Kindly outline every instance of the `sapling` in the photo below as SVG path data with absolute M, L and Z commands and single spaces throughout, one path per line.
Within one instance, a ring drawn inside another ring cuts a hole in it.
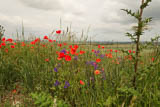
M 134 71 L 135 73 L 133 77 L 133 86 L 135 90 L 136 88 L 136 77 L 138 69 L 138 65 L 140 58 L 139 60 L 140 56 L 140 51 L 141 53 L 140 44 L 140 38 L 143 34 L 145 29 L 148 24 L 148 23 L 152 21 L 152 18 L 151 17 L 147 18 L 143 18 L 143 12 L 144 10 L 152 0 L 141 0 L 141 4 L 139 10 L 136 12 L 132 12 L 132 10 L 125 9 L 121 9 L 124 11 L 128 14 L 135 18 L 137 21 L 137 26 L 134 33 L 132 34 L 127 32 L 126 35 L 126 36 L 130 37 L 131 40 L 135 42 L 136 46 L 136 53 L 134 57 L 135 61 L 134 59 Z

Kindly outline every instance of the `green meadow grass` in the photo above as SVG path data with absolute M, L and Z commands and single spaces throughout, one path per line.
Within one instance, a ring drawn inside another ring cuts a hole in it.
M 76 52 L 84 51 L 84 54 L 71 54 L 70 50 L 72 49 L 69 46 L 72 44 L 67 43 L 67 45 L 58 46 L 59 42 L 38 42 L 34 45 L 25 42 L 25 46 L 20 46 L 23 44 L 19 42 L 15 45 L 15 48 L 11 48 L 9 44 L 0 48 L 0 84 L 1 106 L 8 105 L 12 106 L 12 102 L 16 101 L 20 101 L 21 106 L 34 107 L 40 106 L 45 107 L 49 107 L 55 104 L 60 107 L 104 107 L 156 107 L 160 106 L 160 60 L 159 51 L 155 51 L 155 48 L 151 49 L 144 50 L 141 55 L 138 71 L 136 85 L 137 89 L 135 90 L 132 84 L 134 73 L 134 59 L 129 56 L 136 54 L 132 52 L 135 50 L 132 46 L 128 45 L 119 45 L 114 46 L 106 45 L 101 45 L 99 49 L 98 46 L 92 45 L 78 45 Z M 64 49 L 69 52 L 67 55 L 71 56 L 71 61 L 66 61 L 64 57 L 60 60 L 58 60 L 58 52 L 64 52 Z M 95 74 L 96 69 L 100 71 L 100 74 Z M 110 53 L 113 57 L 108 57 L 105 55 Z M 101 62 L 96 62 L 96 59 L 101 59 Z M 84 84 L 81 84 L 80 81 L 83 81 Z M 131 53 L 127 52 L 131 49 Z M 116 49 L 119 52 L 115 52 Z M 122 52 L 123 49 L 126 52 Z M 16 89 L 16 92 L 12 91 Z M 11 96 L 12 98 L 8 97 Z

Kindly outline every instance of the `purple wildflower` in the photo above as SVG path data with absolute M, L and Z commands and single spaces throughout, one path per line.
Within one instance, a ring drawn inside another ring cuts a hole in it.
M 100 53 L 99 49 L 98 51 L 94 51 L 95 55 L 96 54 Z
M 97 63 L 92 61 L 90 64 L 93 66 L 96 66 L 97 64 Z
M 97 52 L 98 53 L 100 53 L 99 49 Z
M 75 55 L 74 60 L 78 60 L 78 56 L 76 56 Z
M 60 83 L 57 79 L 54 85 L 56 86 L 60 85 Z
M 88 62 L 85 63 L 88 65 L 89 65 L 89 64 L 93 66 L 95 70 L 96 68 L 97 70 L 98 64 L 96 62 L 92 61 Z
M 58 69 L 56 68 L 53 69 L 55 70 L 53 71 L 58 72 Z
M 100 57 L 103 58 L 106 56 L 102 54 Z
M 66 49 L 64 49 L 60 52 L 66 54 Z
M 66 81 L 64 87 L 64 88 L 68 88 L 70 85 L 68 81 Z
M 91 62 L 91 65 L 94 66 L 95 71 L 98 67 L 97 63 L 95 62 Z
M 95 71 L 98 67 L 98 65 L 95 65 L 94 67 Z

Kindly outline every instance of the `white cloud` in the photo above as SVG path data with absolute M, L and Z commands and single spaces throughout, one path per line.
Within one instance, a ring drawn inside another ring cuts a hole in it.
M 61 6 L 58 0 L 19 0 L 22 4 L 26 5 L 26 6 L 38 9 L 47 10 L 52 10 L 52 9 L 56 10 L 61 9 Z
M 119 40 L 123 41 L 124 40 L 128 40 L 128 38 L 124 36 L 125 32 L 127 32 L 135 22 L 135 20 L 127 15 L 126 13 L 120 10 L 120 9 L 125 8 L 127 8 L 135 10 L 139 7 L 140 1 L 138 0 L 131 0 L 133 1 L 127 0 L 85 0 L 13 0 L 15 1 L 7 0 L 1 2 L 0 7 L 0 24 L 2 24 L 6 29 L 6 34 L 11 35 L 14 31 L 15 33 L 17 28 L 19 30 L 21 29 L 22 19 L 24 24 L 25 30 L 25 32 L 30 32 L 35 34 L 36 35 L 41 35 L 49 33 L 54 29 L 59 29 L 60 24 L 59 22 L 61 17 L 62 21 L 62 25 L 63 29 L 64 29 L 72 23 L 72 30 L 79 31 L 79 32 L 83 29 L 87 30 L 88 26 L 91 25 L 90 35 L 97 35 L 94 40 Z M 157 22 L 151 23 L 154 25 L 154 29 L 152 29 L 151 28 L 153 35 L 155 31 L 156 33 L 160 32 L 158 29 L 159 25 L 155 24 L 160 22 L 160 14 L 157 13 L 160 11 L 158 11 L 160 4 L 158 1 L 153 1 L 150 6 L 146 11 L 144 11 L 145 16 L 153 16 L 156 21 Z M 148 34 L 150 33 L 146 33 L 146 35 Z M 17 5 L 12 5 L 15 4 Z

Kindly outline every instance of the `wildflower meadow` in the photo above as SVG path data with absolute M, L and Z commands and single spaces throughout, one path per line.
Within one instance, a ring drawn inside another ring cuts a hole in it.
M 116 43 L 110 44 L 95 43 L 91 41 L 87 41 L 83 35 L 79 41 L 74 41 L 71 30 L 67 28 L 68 30 L 58 29 L 51 34 L 53 35 L 44 35 L 40 38 L 36 37 L 30 40 L 14 39 L 5 37 L 4 33 L 4 29 L 1 25 L 0 42 L 0 107 L 72 107 L 160 107 L 160 45 L 158 41 L 159 37 L 153 38 L 152 37 L 151 42 L 141 42 L 140 37 L 144 32 L 143 28 L 151 21 L 151 18 L 145 19 L 143 17 L 143 11 L 152 0 L 142 0 L 142 3 L 137 13 L 127 9 L 121 9 L 137 19 L 137 28 L 134 34 L 126 33 L 127 36 L 131 38 L 132 42 L 128 44 L 120 44 Z

